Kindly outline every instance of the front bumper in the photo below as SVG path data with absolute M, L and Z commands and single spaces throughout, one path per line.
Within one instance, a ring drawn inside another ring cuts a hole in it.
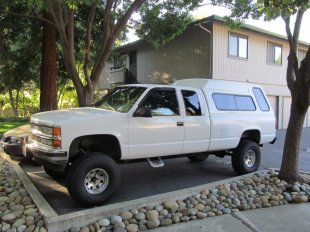
M 48 148 L 43 147 L 33 143 L 29 143 L 25 145 L 28 152 L 28 149 L 33 155 L 34 161 L 37 162 L 47 168 L 52 170 L 59 171 L 64 171 L 67 166 L 68 159 L 66 151 L 59 150 Z
M 2 142 L 1 140 L 1 145 L 3 148 L 4 152 L 11 156 L 13 158 L 23 158 L 25 155 L 25 148 L 23 143 L 10 143 Z

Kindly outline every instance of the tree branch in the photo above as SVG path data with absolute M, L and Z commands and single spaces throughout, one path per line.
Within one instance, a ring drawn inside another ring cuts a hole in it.
M 110 34 L 110 21 L 111 13 L 113 5 L 113 1 L 112 0 L 108 0 L 105 8 L 103 20 L 104 27 L 103 42 L 103 46 L 105 46 L 106 41 L 107 41 Z
M 89 76 L 89 69 L 88 71 L 90 60 L 90 52 L 91 36 L 92 26 L 96 10 L 96 6 L 97 5 L 93 4 L 90 9 L 89 15 L 88 15 L 86 28 L 85 43 L 85 59 L 83 67 L 84 71 L 84 73 L 88 86 L 92 85 L 91 80 Z
M 96 60 L 98 60 L 97 61 L 92 71 L 91 77 L 92 81 L 96 83 L 99 79 L 100 74 L 112 50 L 112 48 L 116 39 L 119 35 L 127 23 L 129 19 L 132 15 L 142 4 L 145 0 L 135 0 L 124 14 L 118 21 L 115 25 L 112 31 L 113 32 L 108 33 L 105 29 L 106 36 L 104 38 L 100 51 Z M 110 21 L 110 20 L 105 21 L 105 22 L 109 27 Z M 111 1 L 109 0 L 108 1 L 106 5 L 110 7 L 111 6 L 107 4 Z M 106 13 L 107 11 L 110 8 L 106 8 Z M 110 15 L 109 18 L 107 19 L 110 19 Z
M 289 44 L 291 48 L 292 48 L 296 47 L 294 43 L 294 41 L 292 33 L 290 27 L 290 16 L 286 17 L 282 17 L 283 21 L 284 19 L 285 24 L 285 28 L 287 35 Z
M 112 35 L 115 37 L 117 37 L 121 32 L 124 27 L 127 23 L 129 19 L 136 10 L 140 8 L 140 7 L 143 3 L 146 0 L 135 0 L 131 5 L 125 14 L 119 19 L 114 28 Z
M 297 77 L 298 75 L 299 77 L 298 62 L 296 53 L 297 47 L 297 45 L 296 40 L 295 42 L 290 27 L 290 16 L 286 17 L 282 17 L 285 23 L 285 27 L 288 39 L 290 49 L 288 58 L 287 73 L 286 75 L 287 83 L 289 89 L 293 94 L 294 88 L 294 84 Z
M 56 25 L 52 21 L 39 17 L 27 15 L 11 12 L 8 12 L 6 11 L 0 10 L 0 13 L 14 16 L 24 18 L 38 20 L 51 24 L 52 26 L 56 27 Z
M 107 0 L 106 6 L 104 11 L 103 20 L 103 25 L 104 29 L 102 42 L 100 47 L 100 51 L 97 54 L 96 61 L 94 65 L 92 70 L 91 77 L 90 77 L 93 82 L 96 82 L 97 76 L 99 75 L 98 66 L 101 63 L 102 57 L 105 52 L 106 47 L 110 38 L 111 33 L 110 24 L 111 14 L 113 5 L 113 1 L 111 0 Z
M 296 47 L 298 44 L 298 40 L 300 32 L 301 24 L 303 17 L 305 11 L 303 9 L 299 9 L 297 13 L 296 19 L 294 27 L 293 37 L 294 41 L 296 43 Z
M 114 3 L 113 7 L 113 11 L 115 11 L 118 5 L 119 0 L 115 0 Z
M 57 1 L 53 1 L 53 0 L 51 1 L 46 1 L 47 4 L 49 4 L 50 11 L 53 17 L 53 19 L 56 25 L 60 38 L 60 40 L 62 44 L 65 49 L 68 48 L 68 42 L 66 34 L 66 31 L 62 15 L 62 8 L 59 2 Z

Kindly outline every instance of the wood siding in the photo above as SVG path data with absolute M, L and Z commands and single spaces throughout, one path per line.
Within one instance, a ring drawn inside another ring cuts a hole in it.
M 159 49 L 155 49 L 150 46 L 137 50 L 137 73 L 138 81 L 142 83 L 170 83 L 175 81 L 175 80 L 187 78 L 200 78 L 198 77 L 210 78 L 211 72 L 210 34 L 197 26 L 187 29 L 183 34 L 172 41 L 164 47 Z
M 213 28 L 213 78 L 246 82 L 246 81 L 262 85 L 268 95 L 281 96 L 289 96 L 290 94 L 286 82 L 286 76 L 287 58 L 289 51 L 289 46 L 287 41 L 281 39 L 244 29 L 230 30 L 221 23 L 214 21 Z M 228 37 L 230 31 L 248 37 L 248 59 L 231 58 L 228 54 Z M 282 45 L 282 65 L 267 64 L 267 46 L 268 42 L 274 43 Z

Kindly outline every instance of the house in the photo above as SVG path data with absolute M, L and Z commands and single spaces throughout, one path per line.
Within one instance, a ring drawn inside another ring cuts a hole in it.
M 286 128 L 289 120 L 291 96 L 286 83 L 286 76 L 287 58 L 289 50 L 289 46 L 286 37 L 252 26 L 246 24 L 242 24 L 241 28 L 234 30 L 227 28 L 224 24 L 223 18 L 216 16 L 212 16 L 193 22 L 184 33 L 179 36 L 165 46 L 159 49 L 155 49 L 145 41 L 141 40 L 121 46 L 115 49 L 117 56 L 114 57 L 114 63 L 104 71 L 101 85 L 101 89 L 122 83 L 128 83 L 137 81 L 141 83 L 171 83 L 178 79 L 191 78 L 201 78 L 220 79 L 255 83 L 261 85 L 265 90 L 275 112 L 278 123 L 278 128 L 282 129 Z M 309 44 L 300 41 L 298 49 L 298 57 L 300 61 L 305 57 Z M 305 127 L 310 127 L 310 113 L 308 112 L 305 122 Z

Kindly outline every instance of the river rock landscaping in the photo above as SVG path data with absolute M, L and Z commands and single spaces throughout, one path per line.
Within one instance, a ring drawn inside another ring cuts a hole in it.
M 99 231 L 133 232 L 142 231 L 168 225 L 216 216 L 245 210 L 263 208 L 274 206 L 285 205 L 289 203 L 304 203 L 310 201 L 310 187 L 308 183 L 301 184 L 299 183 L 289 184 L 281 180 L 277 177 L 278 173 L 272 169 L 265 173 L 256 173 L 249 177 L 245 177 L 239 180 L 217 186 L 211 189 L 207 189 L 193 196 L 183 200 L 171 201 L 167 201 L 153 207 L 146 207 L 135 209 L 112 216 L 108 218 L 104 218 L 90 225 L 78 229 L 73 227 L 70 232 L 76 231 L 85 232 Z M 309 179 L 308 174 L 304 176 Z
M 278 179 L 276 170 L 269 170 L 263 173 L 259 172 L 246 177 L 241 177 L 239 181 L 234 181 L 219 185 L 182 200 L 171 201 L 167 201 L 155 206 L 148 206 L 123 212 L 118 215 L 112 215 L 84 227 L 80 228 L 71 228 L 69 232 L 102 232 L 106 231 L 125 232 L 137 232 L 183 222 L 187 222 L 191 220 L 195 220 L 252 209 L 263 208 L 274 206 L 285 205 L 289 203 L 301 203 L 310 201 L 310 188 L 309 183 L 298 183 L 290 184 Z M 0 157 L 0 231 L 15 232 L 43 232 L 47 231 L 45 227 L 43 219 L 26 190 L 8 161 Z M 303 174 L 305 178 L 310 179 L 309 175 Z
M 33 202 L 27 191 L 24 187 L 22 181 L 18 177 L 15 172 L 15 171 L 8 162 L 0 156 L 0 231 L 5 232 L 46 232 L 45 224 L 42 216 L 39 211 L 37 207 Z

